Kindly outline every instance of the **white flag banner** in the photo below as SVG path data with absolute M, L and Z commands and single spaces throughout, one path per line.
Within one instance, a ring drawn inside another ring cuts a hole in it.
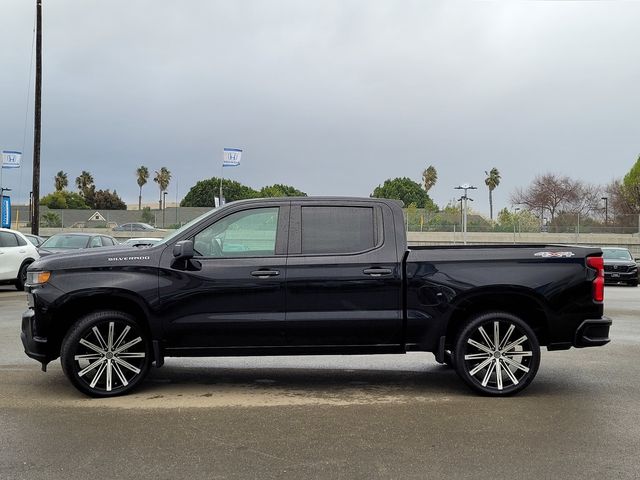
M 3 150 L 2 153 L 2 168 L 19 168 L 20 166 L 22 153 L 17 151 L 11 151 Z
M 241 160 L 242 150 L 240 149 L 228 148 L 224 148 L 223 153 L 223 167 L 228 167 L 239 166 Z

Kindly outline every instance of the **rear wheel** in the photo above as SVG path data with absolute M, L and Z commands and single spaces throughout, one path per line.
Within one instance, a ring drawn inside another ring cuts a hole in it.
M 514 394 L 526 388 L 536 375 L 540 360 L 540 348 L 536 335 L 527 323 L 514 315 L 504 312 L 492 312 L 480 315 L 472 319 L 462 330 L 457 337 L 455 349 L 455 367 L 458 374 L 472 389 L 484 395 L 503 396 Z
M 61 362 L 64 373 L 76 388 L 85 394 L 96 397 L 110 397 L 128 393 L 144 380 L 151 363 L 150 340 L 148 334 L 135 321 L 133 317 L 123 312 L 115 311 L 102 311 L 90 314 L 82 319 L 72 327 L 63 340 L 61 352 Z

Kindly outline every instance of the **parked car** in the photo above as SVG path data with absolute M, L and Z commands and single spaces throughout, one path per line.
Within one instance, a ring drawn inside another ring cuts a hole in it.
M 22 339 L 26 354 L 42 363 L 43 370 L 50 361 L 60 356 L 64 374 L 77 389 L 91 396 L 108 397 L 129 392 L 143 381 L 153 361 L 160 368 L 166 356 L 208 356 L 403 353 L 413 351 L 431 351 L 439 363 L 450 362 L 465 383 L 483 395 L 505 396 L 523 390 L 533 380 L 539 367 L 541 345 L 550 350 L 601 346 L 609 342 L 610 319 L 603 315 L 604 286 L 602 252 L 599 248 L 549 245 L 407 247 L 403 213 L 399 204 L 387 199 L 307 198 L 256 199 L 234 202 L 201 216 L 165 238 L 160 244 L 144 249 L 113 249 L 47 257 L 34 263 L 28 271 L 29 309 L 22 315 Z
M 144 238 L 131 238 L 119 243 L 123 245 L 134 246 L 150 246 L 155 245 L 161 242 L 163 240 L 160 238 Z
M 160 230 L 146 223 L 126 223 L 121 225 L 117 226 L 112 229 L 114 231 L 158 231 Z
M 104 247 L 117 245 L 118 243 L 113 237 L 101 234 L 83 233 L 59 233 L 48 238 L 39 248 L 40 257 L 44 257 L 56 253 L 66 252 L 75 250 L 84 249 Z
M 13 230 L 0 228 L 0 283 L 13 283 L 18 290 L 23 290 L 26 279 L 28 266 L 40 257 L 36 248 L 22 233 Z
M 45 240 L 45 239 L 37 235 L 29 234 L 24 234 L 24 235 L 35 247 L 39 247 Z
M 619 247 L 603 247 L 604 271 L 605 279 L 605 283 L 624 283 L 633 286 L 638 286 L 638 265 L 628 249 Z

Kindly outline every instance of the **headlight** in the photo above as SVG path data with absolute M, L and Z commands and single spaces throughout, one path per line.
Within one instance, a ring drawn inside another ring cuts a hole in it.
M 51 271 L 27 271 L 27 284 L 32 286 L 44 284 L 49 281 L 51 275 Z

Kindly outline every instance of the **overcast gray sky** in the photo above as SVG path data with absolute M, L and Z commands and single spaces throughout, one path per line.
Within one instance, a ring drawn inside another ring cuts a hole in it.
M 420 181 L 422 170 L 432 163 L 440 175 L 431 195 L 440 206 L 457 196 L 453 187 L 467 181 L 480 187 L 473 208 L 489 212 L 483 172 L 497 166 L 504 178 L 495 193 L 496 210 L 509 205 L 509 193 L 542 172 L 557 172 L 595 183 L 606 183 L 627 173 L 640 152 L 640 2 L 630 1 L 338 1 L 306 2 L 294 1 L 44 0 L 42 194 L 53 191 L 53 177 L 59 169 L 68 173 L 71 183 L 83 168 L 93 173 L 98 188 L 116 189 L 126 202 L 137 203 L 136 167 L 143 164 L 154 170 L 166 165 L 173 175 L 168 198 L 182 197 L 197 180 L 220 175 L 223 146 L 245 149 L 242 166 L 225 169 L 225 175 L 254 187 L 277 183 L 291 184 L 313 195 L 367 195 L 388 177 L 407 176 Z M 31 188 L 33 89 L 28 100 L 28 125 L 23 143 L 36 0 L 1 0 L 0 13 L 0 149 L 24 149 L 23 169 L 5 172 L 4 185 L 14 189 L 14 201 L 25 201 Z M 158 200 L 158 186 L 151 181 L 144 189 L 144 201 Z

